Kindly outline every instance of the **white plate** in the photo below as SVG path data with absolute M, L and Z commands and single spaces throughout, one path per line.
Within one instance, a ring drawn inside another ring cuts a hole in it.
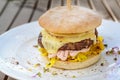
M 31 23 L 22 25 L 11 30 L 5 33 L 0 36 L 0 71 L 14 78 L 22 80 L 62 80 L 80 80 L 78 79 L 85 80 L 96 80 L 100 78 L 102 80 L 113 80 L 115 77 L 115 80 L 120 80 L 120 78 L 119 60 L 116 61 L 119 63 L 115 64 L 117 63 L 113 60 L 115 56 L 116 55 L 109 56 L 105 54 L 105 51 L 103 51 L 101 60 L 97 63 L 87 68 L 78 70 L 63 70 L 51 68 L 49 70 L 51 71 L 43 73 L 45 72 L 43 70 L 44 63 L 41 58 L 37 49 L 38 48 L 32 47 L 37 44 L 37 38 L 41 29 L 38 24 L 38 22 L 33 22 Z M 116 46 L 120 47 L 120 34 L 119 36 L 120 30 L 120 25 L 119 23 L 115 23 L 111 21 L 109 21 L 103 20 L 102 26 L 98 28 L 99 35 L 103 36 L 104 37 L 104 41 L 107 45 L 108 43 L 108 48 L 106 50 Z M 41 77 L 35 75 L 39 72 L 41 73 Z M 34 66 L 38 63 L 42 64 L 41 65 L 36 67 Z M 104 62 L 104 66 L 99 65 Z M 19 62 L 19 64 L 18 65 L 15 63 Z M 116 57 L 119 58 L 119 55 Z M 57 75 L 54 74 L 58 73 L 57 74 Z

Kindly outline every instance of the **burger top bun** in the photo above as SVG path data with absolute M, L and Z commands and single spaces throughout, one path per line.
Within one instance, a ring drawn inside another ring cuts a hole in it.
M 93 11 L 86 8 L 81 7 L 77 6 L 72 6 L 71 10 L 67 9 L 67 6 L 59 6 L 61 7 L 56 7 L 49 10 L 39 18 L 39 23 L 41 27 L 42 27 L 49 32 L 53 33 L 62 34 L 67 34 L 80 33 L 88 31 L 94 29 L 100 25 L 102 20 L 100 16 L 98 15 Z

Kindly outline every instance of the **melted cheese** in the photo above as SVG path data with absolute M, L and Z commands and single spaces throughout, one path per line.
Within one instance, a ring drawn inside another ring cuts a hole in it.
M 64 45 L 65 44 L 70 42 L 75 43 L 73 42 L 78 42 L 85 39 L 89 39 L 89 37 L 92 41 L 93 39 L 95 44 L 96 41 L 95 30 L 91 30 L 91 31 L 79 34 L 64 35 L 63 34 L 59 35 L 61 34 L 58 35 L 57 33 L 58 37 L 51 35 L 49 34 L 51 33 L 46 32 L 48 31 L 42 30 L 41 34 L 42 32 L 42 43 L 44 47 L 48 53 L 57 53 L 58 49 Z

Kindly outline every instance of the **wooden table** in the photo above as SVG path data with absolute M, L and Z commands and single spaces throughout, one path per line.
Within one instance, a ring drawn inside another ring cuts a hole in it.
M 17 26 L 25 23 L 29 23 L 29 22 L 38 20 L 38 19 L 43 13 L 49 9 L 54 7 L 57 6 L 62 6 L 66 5 L 66 0 L 0 0 L 0 34 L 1 34 Z M 99 14 L 102 15 L 103 18 L 108 20 L 112 20 L 116 22 L 120 22 L 120 0 L 72 0 L 72 4 L 75 5 L 82 6 L 92 9 L 96 11 L 98 11 Z M 12 78 L 0 72 L 0 80 L 16 80 Z

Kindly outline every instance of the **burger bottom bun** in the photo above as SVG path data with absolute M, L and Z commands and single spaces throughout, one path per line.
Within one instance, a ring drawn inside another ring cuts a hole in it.
M 86 60 L 82 62 L 76 62 L 62 61 L 56 61 L 56 62 L 53 66 L 53 67 L 61 69 L 68 69 L 66 70 L 78 69 L 87 67 L 95 63 L 100 59 L 101 55 L 99 54 L 97 55 L 90 56 L 87 60 Z M 46 61 L 44 62 L 49 62 L 48 58 L 44 56 L 43 55 L 44 60 L 48 60 Z

